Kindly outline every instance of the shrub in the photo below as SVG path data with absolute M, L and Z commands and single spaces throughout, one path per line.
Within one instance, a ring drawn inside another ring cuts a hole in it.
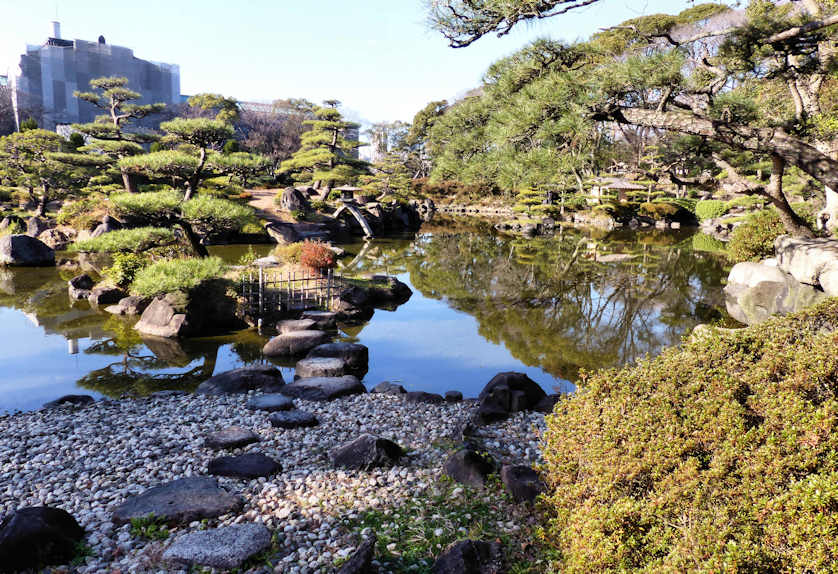
M 177 210 L 183 201 L 183 194 L 174 190 L 159 191 L 138 193 L 123 193 L 111 195 L 109 200 L 119 213 L 142 217 L 154 217 L 163 212 Z
M 138 272 L 150 264 L 148 257 L 142 254 L 132 253 L 118 253 L 114 255 L 112 265 L 104 271 L 104 275 L 118 286 L 123 287 L 130 285 L 134 280 Z
M 298 221 L 304 221 L 306 218 L 306 212 L 303 210 L 301 210 L 297 209 L 299 210 L 292 210 L 290 213 L 293 218 Z
M 214 229 L 225 229 L 233 231 L 239 230 L 246 224 L 253 221 L 254 211 L 249 207 L 227 200 L 202 196 L 198 196 L 183 204 L 181 208 L 182 214 L 185 219 L 198 223 L 204 223 Z
M 5 228 L 0 230 L 0 236 L 6 236 L 11 235 L 22 234 L 26 232 L 26 228 L 23 224 L 18 221 L 13 221 Z
M 719 200 L 701 200 L 696 203 L 695 209 L 695 213 L 699 220 L 704 220 L 716 218 L 723 216 L 728 210 L 726 202 Z
M 4 186 L 0 185 L 0 202 L 6 202 L 11 200 L 15 192 L 18 191 L 16 187 Z
M 700 232 L 694 234 L 691 239 L 691 245 L 693 250 L 698 251 L 727 254 L 727 245 L 723 242 L 711 236 Z
M 150 227 L 139 228 L 116 230 L 99 236 L 78 241 L 70 247 L 70 251 L 83 252 L 130 252 L 143 251 L 155 246 L 176 242 L 175 234 L 171 229 Z
M 336 259 L 335 254 L 328 245 L 319 241 L 313 241 L 307 240 L 302 243 L 300 251 L 300 264 L 315 270 L 320 270 L 334 267 L 336 263 Z
M 670 203 L 658 202 L 647 202 L 640 205 L 638 211 L 642 214 L 657 220 L 665 219 L 673 216 L 677 214 L 679 210 L 679 207 Z
M 325 211 L 329 209 L 329 204 L 324 201 L 318 200 L 314 200 L 309 203 L 313 211 Z
M 550 514 L 543 538 L 558 551 L 552 572 L 828 572 L 838 563 L 838 456 L 838 357 L 833 350 L 838 342 L 838 300 L 833 299 L 806 311 L 734 333 L 711 333 L 663 352 L 660 357 L 618 370 L 607 370 L 583 378 L 576 393 L 558 404 L 554 414 L 548 417 L 544 451 L 546 478 L 552 493 L 545 499 Z
M 56 216 L 56 222 L 60 225 L 68 225 L 79 230 L 92 230 L 99 224 L 101 217 L 105 212 L 103 205 L 103 196 L 96 194 L 70 202 L 65 202 L 59 210 Z
M 302 243 L 297 242 L 283 245 L 279 245 L 275 248 L 274 253 L 278 259 L 291 264 L 296 264 L 300 262 Z
M 198 286 L 204 281 L 221 277 L 225 271 L 225 266 L 222 260 L 216 256 L 207 258 L 191 258 L 167 260 L 156 262 L 138 272 L 129 290 L 136 295 L 151 297 L 162 294 L 178 291 L 188 292 Z
M 777 213 L 772 209 L 767 209 L 749 216 L 745 222 L 734 229 L 728 244 L 728 249 L 731 256 L 735 261 L 757 261 L 774 255 L 774 239 L 785 232 L 785 231 Z

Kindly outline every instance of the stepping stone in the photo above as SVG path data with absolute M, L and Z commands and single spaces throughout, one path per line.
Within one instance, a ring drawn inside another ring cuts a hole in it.
M 44 404 L 44 408 L 52 408 L 69 405 L 74 406 L 82 406 L 90 404 L 94 402 L 94 398 L 89 395 L 83 395 L 69 394 L 52 401 L 50 401 Z
M 270 340 L 263 348 L 262 352 L 266 356 L 292 356 L 304 354 L 329 340 L 329 335 L 323 331 L 311 330 L 302 330 L 278 335 Z
M 386 381 L 384 381 L 376 385 L 370 392 L 378 394 L 399 395 L 407 394 L 407 392 L 403 386 Z
M 279 393 L 272 393 L 258 396 L 251 398 L 246 405 L 246 408 L 250 410 L 262 410 L 271 412 L 288 410 L 294 408 L 294 404 L 291 399 Z
M 114 511 L 112 519 L 114 523 L 119 525 L 127 523 L 133 518 L 145 518 L 151 513 L 158 519 L 170 524 L 186 524 L 206 518 L 211 518 L 241 510 L 244 501 L 240 496 L 230 493 L 219 486 L 216 479 L 205 477 L 190 477 L 176 480 L 153 487 L 136 496 L 130 497 Z
M 226 570 L 238 568 L 249 558 L 269 548 L 271 544 L 271 532 L 262 524 L 237 524 L 229 526 L 188 533 L 176 538 L 162 556 L 164 561 L 188 567 L 195 565 Z
M 441 395 L 433 393 L 429 393 L 422 391 L 411 391 L 404 394 L 405 402 L 410 403 L 440 404 L 444 402 L 444 398 Z
M 327 330 L 336 329 L 337 313 L 328 311 L 304 311 L 302 314 L 302 319 L 315 320 L 317 329 Z
M 272 426 L 279 428 L 288 429 L 302 428 L 311 427 L 319 425 L 318 419 L 312 414 L 301 410 L 295 409 L 286 411 L 278 412 L 272 414 L 269 419 Z
M 317 377 L 338 377 L 346 374 L 346 364 L 343 359 L 335 358 L 327 358 L 309 358 L 300 360 L 296 365 L 295 370 L 295 379 Z
M 281 471 L 281 465 L 273 459 L 261 453 L 248 453 L 237 456 L 224 456 L 213 459 L 209 463 L 207 472 L 211 475 L 250 479 L 269 476 L 277 472 Z
M 446 461 L 443 467 L 444 473 L 456 481 L 462 484 L 473 487 L 483 487 L 489 475 L 495 471 L 495 466 L 492 460 L 479 454 L 475 451 L 470 449 L 461 449 L 450 456 Z
M 341 397 L 365 393 L 366 389 L 358 379 L 350 374 L 340 377 L 317 377 L 300 379 L 282 388 L 281 393 L 289 397 L 312 401 L 330 401 Z
M 284 334 L 297 331 L 312 330 L 318 330 L 316 326 L 316 321 L 309 319 L 302 319 L 298 320 L 286 320 L 278 322 L 276 327 L 279 334 Z
M 244 393 L 253 390 L 261 390 L 267 392 L 274 392 L 285 384 L 281 372 L 275 367 L 271 365 L 259 365 L 240 368 L 224 372 L 214 376 L 199 385 L 195 392 L 197 394 L 219 395 L 224 394 Z
M 205 438 L 205 446 L 216 449 L 233 449 L 242 447 L 260 441 L 260 437 L 252 431 L 238 426 L 232 426 L 222 430 L 212 433 Z
M 358 343 L 336 342 L 319 345 L 312 349 L 309 353 L 306 358 L 338 358 L 345 361 L 347 373 L 362 377 L 368 372 L 369 352 L 367 347 Z
M 393 466 L 404 454 L 403 449 L 397 444 L 387 439 L 381 438 L 368 434 L 364 434 L 359 437 L 332 450 L 329 454 L 330 461 L 334 467 L 351 469 L 364 470 L 378 467 Z

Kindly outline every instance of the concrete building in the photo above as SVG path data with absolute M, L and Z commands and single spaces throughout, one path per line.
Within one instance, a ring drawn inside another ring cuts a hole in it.
M 20 56 L 19 70 L 11 78 L 15 100 L 25 101 L 27 110 L 36 110 L 41 128 L 53 130 L 60 124 L 83 123 L 92 121 L 100 112 L 96 107 L 73 96 L 74 91 L 90 91 L 89 83 L 91 79 L 106 76 L 128 77 L 128 87 L 142 94 L 139 104 L 156 103 L 179 104 L 181 99 L 180 90 L 180 74 L 178 65 L 148 61 L 135 57 L 132 49 L 108 44 L 102 35 L 96 43 L 78 39 L 70 40 L 61 38 L 59 22 L 53 22 L 52 34 L 42 45 L 28 45 L 25 53 Z M 23 105 L 15 104 L 16 116 L 20 116 Z M 18 122 L 26 118 L 17 117 Z

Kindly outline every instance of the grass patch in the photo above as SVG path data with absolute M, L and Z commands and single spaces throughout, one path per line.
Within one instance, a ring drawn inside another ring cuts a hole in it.
M 110 253 L 121 252 L 136 252 L 143 251 L 156 246 L 174 243 L 176 239 L 174 232 L 170 229 L 155 227 L 143 227 L 139 228 L 116 230 L 99 236 L 78 241 L 71 246 L 70 250 L 76 252 L 106 252 Z
M 133 537 L 149 540 L 163 540 L 169 537 L 170 532 L 163 521 L 152 514 L 142 517 L 132 518 L 130 522 L 131 526 L 130 532 Z
M 140 270 L 136 275 L 130 287 L 131 292 L 140 296 L 151 297 L 162 294 L 178 291 L 188 292 L 207 280 L 219 278 L 224 275 L 226 267 L 223 261 L 217 257 L 191 258 L 167 260 L 156 262 Z

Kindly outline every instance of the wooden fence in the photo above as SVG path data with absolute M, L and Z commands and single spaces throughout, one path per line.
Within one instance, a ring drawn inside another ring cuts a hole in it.
M 284 272 L 266 270 L 260 267 L 257 272 L 250 272 L 241 278 L 239 293 L 245 298 L 251 313 L 259 317 L 270 314 L 312 309 L 331 310 L 343 284 L 342 277 L 334 273 L 331 269 L 324 273 L 314 271 Z

